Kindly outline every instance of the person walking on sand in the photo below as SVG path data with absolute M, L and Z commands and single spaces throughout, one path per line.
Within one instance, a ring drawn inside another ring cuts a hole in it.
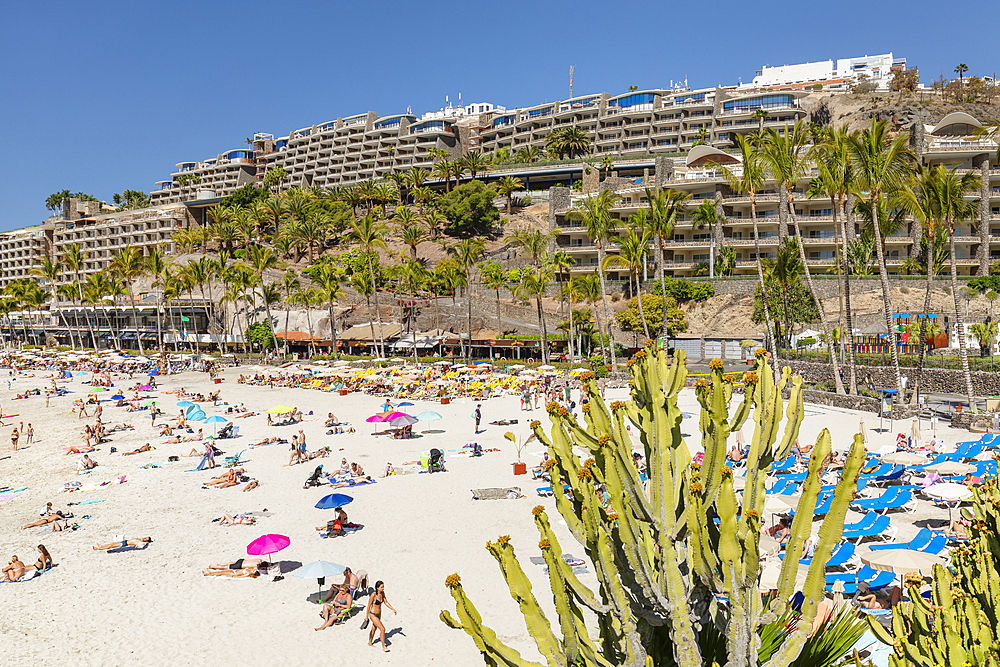
M 13 447 L 13 451 L 18 451 L 18 444 L 20 436 L 17 426 L 12 430 L 11 439 Z
M 477 406 L 473 415 L 475 422 L 475 433 L 477 434 L 479 433 L 481 418 L 481 404 L 477 404 Z
M 32 424 L 28 422 L 28 426 L 25 434 L 26 436 L 26 444 L 28 445 L 32 444 L 33 440 L 34 432 Z
M 366 620 L 370 621 L 372 625 L 369 635 L 368 645 L 373 646 L 373 641 L 376 630 L 380 631 L 380 640 L 384 651 L 388 653 L 389 649 L 386 645 L 386 632 L 385 627 L 381 619 L 382 607 L 387 606 L 396 616 L 398 613 L 387 600 L 384 589 L 384 584 L 381 580 L 376 582 L 375 587 L 375 591 L 369 598 L 366 614 Z
M 79 419 L 85 416 L 89 417 L 89 415 L 86 411 L 86 404 L 82 399 L 78 399 L 79 411 L 78 415 L 78 419 Z

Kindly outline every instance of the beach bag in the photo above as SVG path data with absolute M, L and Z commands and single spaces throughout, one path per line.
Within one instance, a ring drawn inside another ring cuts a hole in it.
M 368 618 L 367 612 L 365 618 L 363 621 L 360 627 L 361 630 L 364 630 L 368 628 L 369 622 L 369 616 Z

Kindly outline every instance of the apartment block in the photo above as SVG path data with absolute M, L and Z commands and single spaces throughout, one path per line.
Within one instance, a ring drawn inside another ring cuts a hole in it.
M 689 193 L 685 211 L 666 244 L 661 260 L 667 275 L 684 277 L 703 271 L 723 246 L 736 249 L 736 274 L 755 273 L 756 247 L 750 197 L 733 192 L 725 180 L 722 166 L 739 176 L 743 167 L 738 156 L 706 144 L 691 149 L 684 158 L 657 160 L 656 184 Z M 989 265 L 1000 258 L 1000 165 L 996 160 L 996 143 L 974 135 L 981 122 L 964 112 L 949 114 L 933 125 L 918 124 L 910 129 L 911 143 L 925 165 L 977 171 L 984 186 L 967 197 L 968 201 L 979 203 L 975 219 L 959 221 L 955 230 L 957 268 L 960 275 L 982 275 L 988 273 Z M 839 230 L 834 229 L 833 207 L 828 198 L 808 198 L 809 180 L 819 172 L 814 168 L 798 182 L 791 195 L 810 269 L 820 274 L 834 267 Z M 780 211 L 778 185 L 770 180 L 755 196 L 756 219 L 761 256 L 773 259 L 782 238 L 796 236 L 795 226 L 787 212 Z M 556 245 L 575 257 L 577 274 L 598 269 L 598 250 L 578 221 L 567 219 L 565 209 L 556 213 L 555 222 L 562 230 Z M 907 259 L 920 255 L 921 225 L 909 217 L 885 238 L 885 254 L 890 274 L 900 273 Z M 645 178 L 620 179 L 616 189 L 621 198 L 612 215 L 623 221 L 617 234 L 625 236 L 627 218 L 648 204 L 645 189 L 652 184 Z M 706 200 L 713 201 L 724 222 L 716 229 L 698 228 L 691 213 Z M 848 238 L 854 240 L 864 222 L 856 216 L 849 217 Z M 654 243 L 646 275 L 655 276 L 658 249 Z M 609 279 L 627 280 L 626 271 L 611 270 Z M 616 242 L 604 249 L 612 254 L 618 251 Z
M 51 230 L 43 226 L 38 226 L 0 234 L 0 289 L 5 288 L 11 281 L 33 277 L 32 269 L 39 265 L 48 254 L 51 242 Z

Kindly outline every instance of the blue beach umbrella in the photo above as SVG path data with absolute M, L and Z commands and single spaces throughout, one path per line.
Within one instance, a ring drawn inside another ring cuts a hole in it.
M 353 498 L 344 494 L 337 493 L 324 496 L 315 506 L 317 509 L 331 509 L 344 506 L 352 502 Z
M 178 408 L 179 407 L 190 407 L 195 405 L 196 404 L 190 401 L 182 401 L 177 403 Z
M 204 423 L 209 423 L 213 424 L 213 437 L 216 433 L 214 424 L 228 422 L 228 420 L 218 415 L 214 415 L 204 420 Z
M 119 393 L 112 396 L 112 400 L 122 400 L 125 398 L 124 395 L 123 395 Z
M 398 404 L 398 407 L 414 406 L 415 404 L 411 402 L 402 402 Z

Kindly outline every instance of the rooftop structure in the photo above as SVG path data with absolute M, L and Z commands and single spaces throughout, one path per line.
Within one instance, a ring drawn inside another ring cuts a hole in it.
M 781 88 L 799 89 L 820 85 L 823 89 L 832 90 L 845 89 L 854 81 L 863 76 L 875 84 L 879 90 L 887 90 L 893 71 L 897 69 L 905 69 L 906 58 L 895 59 L 891 52 L 886 54 L 840 59 L 835 62 L 833 60 L 777 66 L 766 65 L 759 69 L 751 84 L 740 84 L 740 89 Z

